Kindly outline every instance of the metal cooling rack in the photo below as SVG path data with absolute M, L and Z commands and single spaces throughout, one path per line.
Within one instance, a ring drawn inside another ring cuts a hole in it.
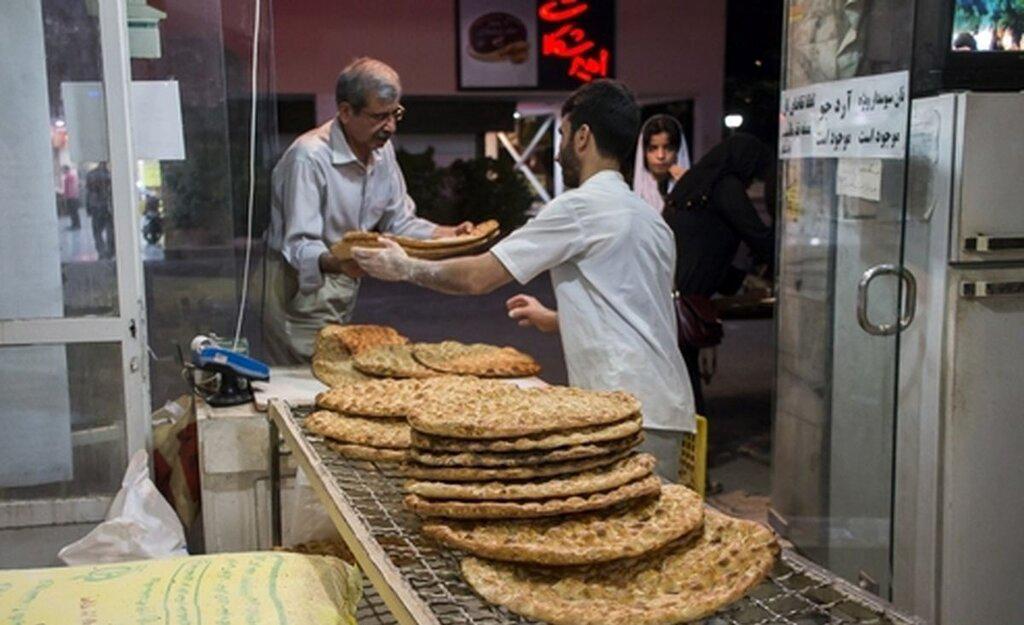
M 402 478 L 394 465 L 350 460 L 329 449 L 320 437 L 307 434 L 301 427 L 302 412 L 293 413 L 283 402 L 273 401 L 269 413 L 298 462 L 302 465 L 368 580 L 357 615 L 359 625 L 424 624 L 453 625 L 494 625 L 538 623 L 483 601 L 462 579 L 459 570 L 459 553 L 437 545 L 420 534 L 418 517 L 403 508 Z M 700 622 L 708 625 L 923 625 L 922 620 L 900 614 L 889 605 L 791 551 L 785 549 L 768 578 L 735 604 Z

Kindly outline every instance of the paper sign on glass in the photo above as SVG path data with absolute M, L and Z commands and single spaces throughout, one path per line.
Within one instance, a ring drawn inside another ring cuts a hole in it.
M 864 158 L 905 159 L 907 120 L 910 105 L 909 92 L 909 72 L 902 71 L 839 81 L 823 83 L 783 91 L 781 95 L 779 157 L 784 159 L 801 158 Z

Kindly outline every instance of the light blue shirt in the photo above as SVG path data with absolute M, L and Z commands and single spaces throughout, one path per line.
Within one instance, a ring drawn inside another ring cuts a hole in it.
M 415 216 L 415 204 L 410 197 L 391 142 L 373 151 L 365 167 L 353 154 L 336 118 L 296 138 L 275 167 L 272 174 L 271 219 L 268 234 L 268 247 L 279 252 L 298 274 L 299 289 L 304 293 L 314 292 L 323 286 L 324 280 L 319 267 L 319 256 L 347 232 L 353 230 L 388 232 L 423 239 L 432 237 L 436 224 Z

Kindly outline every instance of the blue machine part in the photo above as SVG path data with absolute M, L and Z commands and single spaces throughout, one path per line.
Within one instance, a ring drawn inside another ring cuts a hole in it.
M 195 366 L 201 369 L 214 368 L 226 368 L 239 376 L 253 380 L 269 380 L 269 366 L 256 359 L 246 356 L 225 348 L 213 346 L 206 346 L 195 352 L 193 359 Z

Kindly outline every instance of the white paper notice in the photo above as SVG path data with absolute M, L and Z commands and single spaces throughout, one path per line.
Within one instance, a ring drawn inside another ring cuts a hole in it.
M 878 202 L 881 197 L 882 160 L 875 158 L 856 159 L 848 158 L 841 158 L 838 162 L 836 181 L 836 194 Z
M 783 91 L 781 95 L 781 112 L 779 158 L 818 158 L 841 157 L 894 159 L 905 158 L 907 119 L 909 108 L 909 72 L 904 71 L 812 85 Z
M 133 81 L 131 87 L 133 135 L 135 158 L 145 160 L 180 160 L 185 158 L 185 151 L 178 81 Z M 63 82 L 61 86 L 69 135 L 70 160 L 77 162 L 95 162 L 108 160 L 108 139 L 103 88 L 100 82 Z

